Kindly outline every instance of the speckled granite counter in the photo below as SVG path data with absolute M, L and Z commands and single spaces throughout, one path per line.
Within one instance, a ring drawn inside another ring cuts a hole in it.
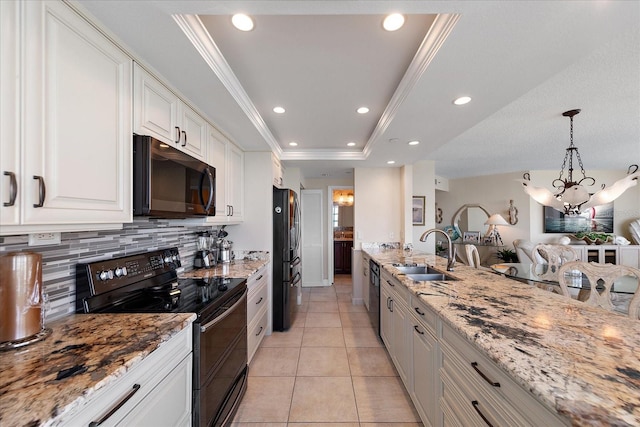
M 235 254 L 237 258 L 228 263 L 218 263 L 215 267 L 202 269 L 196 269 L 184 272 L 180 274 L 180 278 L 203 278 L 222 277 L 247 278 L 256 273 L 261 268 L 269 262 L 269 254 L 266 252 L 253 251 L 244 253 L 240 252 Z
M 35 426 L 55 422 L 56 418 L 81 405 L 87 397 L 114 381 L 179 332 L 190 325 L 195 319 L 195 313 L 176 314 L 79 314 L 70 316 L 46 325 L 53 332 L 44 340 L 23 348 L 0 353 L 0 423 L 3 427 L 18 426 Z
M 451 275 L 461 280 L 444 282 L 414 282 L 392 267 L 391 263 L 414 263 L 431 265 L 444 272 L 446 268 L 446 259 L 414 251 L 411 257 L 401 250 L 386 250 L 366 249 L 367 253 L 418 296 L 432 308 L 449 324 L 507 372 L 516 381 L 532 393 L 545 405 L 568 419 L 574 425 L 597 425 L 640 426 L 640 322 L 618 314 L 608 312 L 492 273 L 457 264 Z

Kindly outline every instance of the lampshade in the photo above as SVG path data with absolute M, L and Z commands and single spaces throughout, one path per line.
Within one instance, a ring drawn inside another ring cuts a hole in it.
M 499 214 L 492 214 L 487 220 L 484 224 L 487 225 L 509 225 L 509 223 Z

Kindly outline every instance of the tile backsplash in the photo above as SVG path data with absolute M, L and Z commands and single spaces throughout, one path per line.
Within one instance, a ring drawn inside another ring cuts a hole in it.
M 153 249 L 161 249 L 175 246 L 179 248 L 183 267 L 191 269 L 196 249 L 196 233 L 200 231 L 212 230 L 212 227 L 183 226 L 177 221 L 144 218 L 135 219 L 133 223 L 124 225 L 123 229 L 119 230 L 67 233 L 62 233 L 60 245 L 28 247 L 28 235 L 21 235 L 0 237 L 0 256 L 10 252 L 20 252 L 25 251 L 41 253 L 43 261 L 43 277 L 45 298 L 49 301 L 45 304 L 45 322 L 67 316 L 75 311 L 75 284 L 76 264 L 137 253 Z

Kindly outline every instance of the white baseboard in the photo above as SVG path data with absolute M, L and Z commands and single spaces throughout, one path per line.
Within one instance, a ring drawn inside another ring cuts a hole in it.
M 362 298 L 352 298 L 352 305 L 364 305 L 364 299 Z

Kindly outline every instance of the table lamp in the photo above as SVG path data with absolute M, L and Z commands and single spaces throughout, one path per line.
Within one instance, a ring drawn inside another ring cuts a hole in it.
M 495 245 L 500 241 L 500 245 L 503 245 L 503 242 L 500 236 L 497 226 L 500 225 L 510 225 L 500 214 L 492 214 L 487 220 L 484 224 L 489 226 L 489 227 L 485 236 L 485 241 L 489 238 Z

